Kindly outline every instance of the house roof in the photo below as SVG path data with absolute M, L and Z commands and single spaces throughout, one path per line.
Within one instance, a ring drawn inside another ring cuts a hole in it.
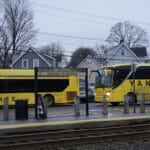
M 33 51 L 31 52 L 35 52 L 35 54 L 36 54 L 47 64 L 48 64 L 49 67 L 53 66 L 47 61 L 48 60 L 44 58 L 35 48 L 31 47 L 27 50 L 27 51 L 22 53 L 19 55 L 17 54 L 15 58 L 15 61 L 13 58 L 13 63 L 9 66 L 11 67 L 18 61 L 28 52 Z
M 56 65 L 55 62 L 55 58 L 46 54 L 40 54 L 49 62 L 53 60 L 53 65 L 55 66 Z
M 149 56 L 147 54 L 146 47 L 136 47 L 134 48 L 130 48 L 138 57 L 142 57 Z
M 100 65 L 98 61 L 94 59 L 91 55 L 89 55 L 81 61 L 76 67 L 78 67 L 82 64 L 88 59 L 90 59 L 94 62 L 99 66 Z
M 115 47 L 111 48 L 115 50 L 114 51 L 110 57 L 109 56 L 108 60 L 112 60 L 110 59 L 119 51 L 122 46 L 123 46 L 135 57 L 138 61 L 138 56 L 126 45 L 128 44 L 122 43 L 120 44 L 114 48 Z M 111 50 L 110 48 L 109 50 Z

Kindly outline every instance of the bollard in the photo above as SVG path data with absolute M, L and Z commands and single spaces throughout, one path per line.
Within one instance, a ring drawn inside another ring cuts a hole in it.
M 4 97 L 3 106 L 3 110 L 4 120 L 8 120 L 9 116 L 9 101 L 7 96 L 5 99 Z
M 128 95 L 124 95 L 124 113 L 129 113 L 129 96 Z
M 108 114 L 108 110 L 107 101 L 107 96 L 105 94 L 103 97 L 103 104 L 102 102 L 103 110 L 103 114 L 106 115 Z
M 141 99 L 140 104 L 140 111 L 141 113 L 145 113 L 145 103 L 144 94 L 140 94 L 140 101 Z
M 45 118 L 47 118 L 47 109 L 48 105 L 47 102 L 47 98 L 46 97 L 42 97 L 43 105 L 45 114 Z
M 77 95 L 74 99 L 74 104 L 75 112 L 75 116 L 80 116 L 80 97 L 78 96 Z

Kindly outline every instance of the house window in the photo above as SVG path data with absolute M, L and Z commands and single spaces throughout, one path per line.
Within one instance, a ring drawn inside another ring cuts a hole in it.
M 92 64 L 92 61 L 88 60 L 87 63 L 88 65 Z
M 39 67 L 39 59 L 34 59 L 33 62 L 33 69 L 35 67 Z
M 22 62 L 22 67 L 23 69 L 27 69 L 28 67 L 28 59 L 23 59 Z
M 124 55 L 124 50 L 122 48 L 121 53 L 121 55 Z

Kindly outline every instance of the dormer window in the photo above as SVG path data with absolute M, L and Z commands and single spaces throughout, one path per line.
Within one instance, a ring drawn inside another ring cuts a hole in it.
M 93 61 L 89 60 L 87 62 L 88 65 L 92 64 L 92 62 Z

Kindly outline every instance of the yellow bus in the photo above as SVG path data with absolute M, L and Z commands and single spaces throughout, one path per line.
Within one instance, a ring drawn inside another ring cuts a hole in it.
M 22 70 L 0 69 L 0 105 L 3 105 L 3 99 L 8 96 L 9 101 L 9 105 L 14 105 L 16 100 L 26 99 L 28 100 L 28 104 L 35 104 L 35 86 L 34 88 L 35 82 L 35 74 L 34 70 Z M 47 100 L 48 105 L 53 105 L 57 103 L 67 103 L 74 102 L 74 98 L 75 96 L 79 96 L 79 81 L 78 76 L 73 75 L 71 76 L 56 76 L 52 77 L 48 76 L 39 76 L 37 81 L 38 83 L 38 94 L 41 94 L 42 97 L 45 97 L 46 102 Z
M 96 72 L 95 94 L 95 101 L 98 102 L 102 102 L 103 100 L 103 96 L 106 94 L 108 98 L 108 102 L 113 103 L 111 104 L 116 105 L 118 104 L 124 100 L 124 95 L 128 95 L 130 96 L 130 100 L 135 98 L 135 101 L 139 101 L 140 99 L 139 93 L 140 94 L 150 94 L 150 64 L 143 64 L 138 63 L 136 64 L 135 65 L 136 71 L 134 76 L 135 80 L 133 80 L 133 71 L 131 68 L 132 64 L 123 64 L 108 66 L 100 68 L 93 72 Z M 148 96 L 145 96 L 145 100 L 150 100 L 150 95 L 146 95 Z

